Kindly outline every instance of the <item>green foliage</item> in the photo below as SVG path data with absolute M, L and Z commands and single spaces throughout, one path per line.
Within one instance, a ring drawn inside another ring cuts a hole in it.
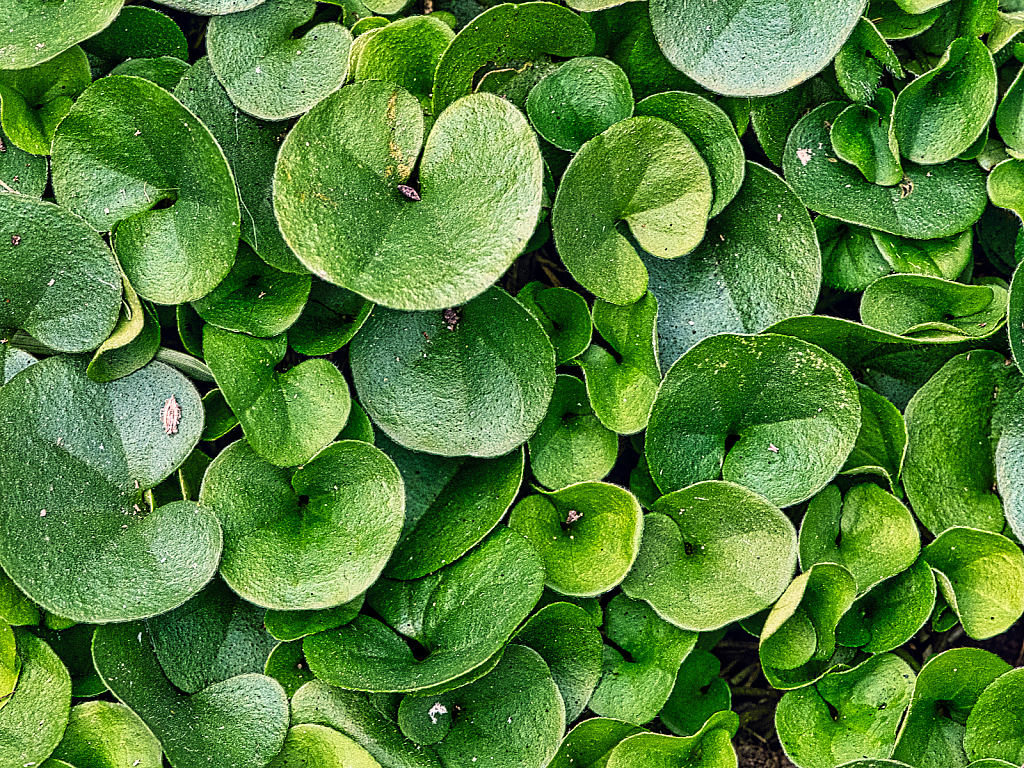
M 1024 600 L 1024 147 L 1023 0 L 669 0 L 496 3 L 471 0 L 159 0 L 166 10 L 115 0 L 0 0 L 0 768 L 480 768 L 737 768 L 752 730 L 802 768 L 1010 768 L 1023 762 L 1021 672 L 991 652 L 1017 648 Z

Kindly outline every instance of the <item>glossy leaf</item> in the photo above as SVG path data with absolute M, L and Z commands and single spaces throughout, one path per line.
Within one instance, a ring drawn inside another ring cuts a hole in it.
M 630 597 L 647 601 L 661 617 L 684 629 L 706 632 L 746 617 L 768 607 L 785 591 L 796 565 L 797 535 L 792 525 L 777 507 L 746 488 L 730 483 L 713 481 L 696 484 L 661 497 L 644 518 L 644 532 L 639 555 L 621 588 Z
M 82 94 L 58 128 L 53 144 L 53 186 L 57 202 L 82 217 L 96 230 L 113 230 L 113 248 L 128 278 L 141 297 L 159 303 L 174 304 L 199 298 L 213 289 L 228 272 L 234 260 L 239 233 L 238 199 L 229 167 L 213 136 L 192 114 L 162 88 L 141 78 L 119 76 L 100 79 Z M 169 207 L 157 206 L 164 201 L 172 203 Z
M 162 751 L 159 742 L 136 713 L 122 704 L 103 701 L 91 701 L 78 704 L 70 710 L 69 721 L 61 742 L 51 756 L 74 766 L 114 766 L 124 759 L 138 768 L 162 768 Z
M 418 166 L 418 202 L 405 197 L 396 187 L 406 184 L 419 155 L 424 132 L 422 114 L 416 98 L 396 85 L 366 80 L 336 92 L 302 117 L 282 143 L 274 176 L 274 205 L 281 231 L 304 265 L 317 275 L 386 306 L 411 310 L 441 309 L 463 303 L 490 287 L 520 253 L 535 228 L 541 204 L 542 163 L 535 136 L 523 116 L 513 106 L 490 94 L 475 94 L 439 114 L 428 136 Z

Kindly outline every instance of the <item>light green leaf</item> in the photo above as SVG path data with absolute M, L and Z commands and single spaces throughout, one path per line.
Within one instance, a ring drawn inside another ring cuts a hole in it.
M 732 711 L 713 714 L 697 734 L 691 737 L 677 737 L 645 732 L 626 737 L 611 750 L 606 768 L 674 768 L 680 765 L 691 765 L 695 768 L 735 768 L 738 759 L 730 740 L 738 729 L 738 718 Z
M 860 313 L 863 324 L 897 335 L 926 336 L 936 333 L 943 335 L 959 333 L 965 336 L 987 337 L 999 331 L 1006 322 L 1008 295 L 1006 289 L 998 285 L 968 285 L 923 275 L 892 275 L 879 279 L 865 290 L 861 300 Z
M 4 42 L 0 47 L 0 69 L 23 70 L 49 60 L 78 43 L 98 33 L 110 24 L 121 10 L 122 0 L 90 0 L 54 3 L 50 0 L 15 0 L 0 7 L 0 29 L 5 29 Z
M 39 764 L 50 755 L 59 743 L 68 721 L 71 698 L 71 682 L 66 667 L 47 644 L 27 631 L 15 629 L 15 639 L 21 666 L 18 684 L 9 702 L 0 709 L 0 753 L 11 768 L 28 763 Z
M 908 437 L 903 415 L 890 401 L 863 385 L 858 385 L 861 407 L 861 427 L 854 448 L 840 473 L 847 476 L 868 473 L 879 474 L 886 478 L 894 492 L 902 472 Z
M 891 92 L 885 90 L 889 97 L 887 107 L 881 114 L 874 107 L 864 104 L 853 104 L 842 111 L 835 119 L 830 133 L 836 157 L 840 160 L 855 165 L 867 181 L 884 186 L 891 186 L 899 183 L 904 176 L 899 157 L 899 150 L 892 125 L 891 115 L 892 101 Z
M 380 764 L 364 749 L 351 739 L 328 727 L 314 724 L 300 724 L 290 728 L 285 739 L 282 751 L 269 763 L 268 768 L 380 768 Z
M 524 286 L 515 297 L 535 315 L 545 329 L 555 349 L 556 365 L 560 365 L 580 355 L 589 345 L 593 329 L 591 313 L 586 301 L 579 293 L 564 287 L 550 287 L 539 281 L 533 281 Z
M 967 720 L 964 741 L 964 748 L 969 759 L 976 760 L 987 758 L 1002 759 L 1016 764 L 1024 760 L 1024 738 L 1018 726 L 1022 705 L 1021 689 L 1024 676 L 1024 669 L 1018 668 L 1006 672 L 990 684 L 979 696 Z
M 906 238 L 874 230 L 871 234 L 875 246 L 894 272 L 925 275 L 952 280 L 957 280 L 971 262 L 973 233 L 970 228 L 953 236 L 924 240 Z
M 52 757 L 75 766 L 116 766 L 124 763 L 140 768 L 162 768 L 162 750 L 159 742 L 136 713 L 122 704 L 105 701 L 91 701 L 76 705 L 70 711 L 70 717 L 61 742 L 54 751 Z
M 555 757 L 547 768 L 603 768 L 606 764 L 611 749 L 629 735 L 644 732 L 644 729 L 623 721 L 607 718 L 594 717 L 580 721 L 564 738 Z
M 716 712 L 727 711 L 731 708 L 731 692 L 727 681 L 720 677 L 721 664 L 717 657 L 705 650 L 696 647 L 683 661 L 678 671 L 671 695 L 659 714 L 660 721 L 677 736 L 690 736 L 698 732 L 704 722 Z

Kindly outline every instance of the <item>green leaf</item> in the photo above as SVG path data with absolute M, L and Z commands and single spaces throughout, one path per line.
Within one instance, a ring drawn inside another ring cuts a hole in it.
M 750 123 L 759 142 L 769 160 L 776 166 L 781 166 L 787 139 L 792 130 L 801 118 L 813 109 L 832 100 L 842 98 L 842 92 L 828 79 L 819 76 L 811 79 L 790 90 L 771 96 L 748 100 L 750 107 Z
M 658 117 L 675 125 L 690 139 L 707 165 L 711 176 L 714 197 L 709 216 L 714 217 L 721 213 L 739 191 L 744 180 L 745 171 L 744 154 L 731 120 L 719 106 L 696 94 L 679 91 L 671 91 L 652 95 L 637 104 L 635 113 L 640 116 Z
M 260 337 L 276 336 L 289 328 L 299 318 L 310 292 L 311 276 L 290 274 L 279 270 L 266 263 L 246 243 L 240 243 L 239 250 L 231 270 L 221 283 L 204 297 L 192 303 L 194 309 L 208 323 L 222 329 L 241 332 Z
M 87 369 L 88 376 L 96 382 L 110 381 L 133 373 L 154 358 L 160 346 L 160 324 L 155 311 L 150 304 L 143 305 L 127 279 L 122 276 L 124 294 L 117 324 L 111 334 L 95 352 Z
M 936 582 L 931 570 L 922 556 L 909 568 L 874 586 L 858 599 L 842 618 L 836 630 L 836 643 L 849 647 L 855 647 L 872 654 L 883 653 L 897 648 L 910 640 L 925 624 L 931 615 L 936 602 Z
M 1012 149 L 1018 152 L 1024 152 L 1024 81 L 1021 76 L 1022 69 L 1017 74 L 998 106 L 995 116 L 995 126 L 999 133 L 1000 138 Z
M 978 38 L 968 37 L 955 40 L 934 68 L 905 87 L 898 96 L 893 114 L 893 125 L 901 153 L 911 162 L 929 165 L 947 162 L 968 149 L 991 119 L 996 105 L 996 72 L 991 53 Z
M 823 488 L 840 469 L 854 446 L 860 422 L 859 397 L 850 373 L 828 353 L 812 345 L 776 335 L 746 336 L 722 334 L 701 341 L 680 358 L 666 375 L 652 409 L 645 449 L 654 482 L 666 493 L 700 481 L 721 478 L 745 485 L 778 505 L 787 506 L 809 498 Z
M 776 506 L 746 488 L 730 483 L 710 480 L 661 497 L 644 518 L 644 532 L 639 556 L 621 587 L 629 597 L 646 600 L 662 618 L 682 628 L 697 631 L 710 631 L 751 615 L 771 605 L 787 588 L 796 564 L 798 538 L 792 524 Z
M 775 720 L 779 736 L 788 757 L 803 768 L 829 768 L 856 758 L 884 758 L 890 755 L 897 730 L 904 711 L 910 702 L 915 676 L 908 664 L 896 655 L 884 654 L 873 657 L 852 670 L 831 673 L 811 686 L 787 692 L 778 704 Z
M 886 21 L 869 10 L 870 19 L 862 17 L 857 23 L 851 35 L 836 55 L 835 66 L 837 80 L 849 98 L 855 101 L 868 102 L 874 99 L 885 68 L 897 77 L 902 77 L 903 70 L 895 53 L 886 41 L 875 24 Z
M 0 69 L 19 70 L 29 68 L 51 59 L 80 42 L 91 37 L 110 25 L 121 9 L 122 0 L 87 0 L 70 3 L 54 3 L 47 0 L 19 0 L 0 7 L 0 28 L 5 30 L 4 44 L 0 46 Z
M 957 279 L 971 262 L 972 252 L 972 230 L 968 229 L 963 232 L 948 237 L 925 240 L 911 239 L 876 231 L 871 233 L 875 246 L 889 264 L 892 270 L 896 272 L 918 274 L 953 280 Z
M 88 61 L 82 49 L 76 45 L 54 58 L 30 68 L 11 71 L 0 70 L 0 121 L 12 144 L 32 154 L 48 155 L 56 127 L 67 114 L 75 100 L 92 82 Z
M 293 696 L 298 689 L 315 678 L 309 670 L 302 652 L 301 641 L 279 642 L 267 658 L 263 673 L 280 683 L 289 697 Z
M 583 482 L 553 492 L 528 496 L 518 503 L 510 515 L 509 526 L 529 540 L 544 562 L 547 586 L 559 593 L 574 596 L 596 596 L 611 590 L 620 583 L 632 567 L 640 547 L 643 513 L 638 501 L 625 489 L 607 483 Z
M 135 76 L 151 81 L 167 91 L 173 91 L 185 74 L 190 68 L 187 62 L 175 57 L 164 57 L 140 59 L 130 59 L 120 64 L 109 73 L 110 76 Z
M 0 183 L 0 188 L 8 192 L 18 192 L 30 197 L 41 198 L 49 179 L 49 165 L 47 157 L 30 154 L 16 147 L 0 128 Z
M 268 768 L 305 768 L 310 765 L 319 768 L 380 768 L 380 764 L 365 750 L 351 739 L 328 727 L 314 724 L 299 724 L 291 727 L 288 731 L 282 751 L 269 763 Z
M 240 235 L 268 264 L 283 271 L 304 274 L 308 272 L 285 242 L 278 228 L 274 213 L 272 195 L 272 177 L 280 144 L 286 133 L 286 124 L 268 122 L 251 117 L 236 108 L 214 73 L 208 57 L 204 57 L 194 64 L 183 76 L 174 90 L 174 95 L 206 125 L 222 149 L 234 176 L 240 207 Z
M 206 423 L 201 438 L 205 441 L 214 441 L 227 434 L 239 424 L 238 419 L 228 405 L 221 390 L 215 388 L 206 393 L 203 397 L 203 404 Z
M 975 164 L 957 160 L 925 168 L 906 163 L 904 167 L 905 180 L 898 185 L 885 187 L 867 181 L 856 168 L 835 158 L 829 127 L 846 106 L 844 102 L 829 102 L 804 116 L 789 135 L 783 158 L 785 177 L 799 198 L 812 210 L 830 217 L 901 236 L 928 239 L 948 236 L 963 231 L 979 218 L 985 207 L 986 198 L 984 191 L 985 173 Z
M 318 279 L 313 279 L 311 290 L 301 314 L 288 331 L 288 342 L 290 347 L 299 353 L 312 356 L 331 354 L 347 344 L 362 326 L 369 314 L 373 305 L 362 297 L 344 288 L 335 286 Z
M 371 586 L 384 568 L 401 531 L 404 510 L 403 483 L 396 467 L 379 449 L 361 441 L 346 441 L 329 445 L 295 471 L 280 468 L 260 458 L 245 441 L 238 441 L 218 455 L 205 475 L 199 500 L 218 516 L 224 531 L 224 551 L 219 570 L 230 587 L 249 602 L 278 610 L 305 610 L 328 608 L 348 602 Z
M 463 558 L 431 575 L 410 581 L 379 580 L 368 594 L 368 603 L 392 627 L 419 643 L 430 655 L 418 660 L 408 644 L 388 626 L 364 614 L 347 625 L 304 638 L 303 646 L 309 665 L 318 678 L 330 684 L 354 690 L 379 691 L 416 691 L 443 685 L 487 664 L 535 605 L 543 587 L 544 574 L 540 558 L 524 538 L 503 526 Z
M 405 494 L 405 513 L 400 538 L 383 573 L 389 578 L 412 579 L 427 575 L 457 560 L 478 543 L 495 527 L 511 506 L 521 486 L 524 472 L 524 457 L 521 448 L 495 458 L 449 458 L 409 451 L 383 437 L 380 447 L 397 466 L 403 478 Z
M 822 255 L 822 278 L 824 285 L 841 291 L 854 292 L 862 291 L 878 278 L 890 273 L 892 266 L 874 242 L 873 232 L 820 214 L 813 220 Z
M 616 460 L 618 451 L 618 436 L 598 421 L 591 405 L 583 382 L 572 376 L 559 374 L 556 378 L 552 399 L 546 415 L 529 441 L 530 466 L 537 483 L 552 489 L 558 489 L 580 482 L 601 480 L 610 472 Z
M 58 127 L 52 146 L 52 172 L 55 197 L 62 206 L 79 215 L 98 231 L 113 230 L 113 248 L 128 278 L 141 297 L 157 303 L 175 304 L 200 298 L 214 288 L 228 272 L 235 258 L 239 229 L 239 207 L 234 182 L 222 151 L 206 127 L 164 89 L 139 77 L 103 77 L 84 92 Z
M 1011 158 L 997 164 L 990 173 L 987 180 L 987 190 L 989 198 L 994 205 L 1011 210 L 1020 217 L 1024 211 L 1024 197 L 1021 193 L 1022 176 L 1024 178 L 1024 161 Z
M 1018 545 L 997 533 L 965 527 L 954 527 L 946 530 L 923 550 L 923 556 L 934 571 L 942 593 L 959 618 L 968 636 L 981 640 L 1003 633 L 1024 613 L 1024 555 Z
M 959 333 L 965 336 L 987 337 L 1001 329 L 1006 322 L 1008 294 L 1000 285 L 968 285 L 923 275 L 891 275 L 878 280 L 865 290 L 861 300 L 860 313 L 863 324 L 897 335 L 927 335 L 937 332 L 941 334 Z
M 285 358 L 287 343 L 284 333 L 269 339 L 260 339 L 223 330 L 208 324 L 203 329 L 203 350 L 219 386 L 232 410 L 238 417 L 249 444 L 257 455 L 281 467 L 293 466 L 305 462 L 327 445 L 345 425 L 351 405 L 347 384 L 338 369 L 327 359 L 305 360 L 284 373 L 277 373 L 274 368 Z
M 539 321 L 521 304 L 499 288 L 493 288 L 466 305 L 441 312 L 408 313 L 377 307 L 350 346 L 352 373 L 359 400 L 371 418 L 391 439 L 409 449 L 447 456 L 499 457 L 523 443 L 535 432 L 547 410 L 555 382 L 554 351 Z
M 524 286 L 515 297 L 538 318 L 547 333 L 555 349 L 556 365 L 560 365 L 580 355 L 589 345 L 593 328 L 590 310 L 585 299 L 576 292 L 564 287 L 550 287 L 539 281 L 533 281 Z
M 861 407 L 861 427 L 854 447 L 840 474 L 853 475 L 868 473 L 879 474 L 886 478 L 894 492 L 903 467 L 908 437 L 903 415 L 890 401 L 863 385 L 858 385 Z
M 691 765 L 695 768 L 732 768 L 736 765 L 737 757 L 730 740 L 738 729 L 738 719 L 735 713 L 725 712 L 713 715 L 693 737 L 676 737 L 652 733 L 639 733 L 625 738 L 612 749 L 606 768 L 674 768 L 681 765 Z
M 73 697 L 90 697 L 106 692 L 107 688 L 98 674 L 93 663 L 91 649 L 96 625 L 76 624 L 46 612 L 45 624 L 31 629 L 32 633 L 49 645 L 60 658 L 71 676 L 71 692 Z
M 713 197 L 709 172 L 697 149 L 679 129 L 660 118 L 634 117 L 619 122 L 587 143 L 576 154 L 562 178 L 552 211 L 552 228 L 557 249 L 568 271 L 587 289 L 606 301 L 618 304 L 633 304 L 645 294 L 648 274 L 635 245 L 659 258 L 673 259 L 691 252 L 702 240 Z M 631 239 L 624 233 L 627 225 Z
M 167 15 L 149 7 L 130 5 L 122 8 L 116 19 L 103 31 L 83 42 L 82 47 L 87 53 L 99 58 L 116 61 L 162 57 L 173 57 L 188 62 L 188 42 L 178 25 Z
M 955 648 L 931 657 L 918 673 L 907 717 L 901 729 L 892 756 L 901 760 L 911 759 L 918 768 L 944 768 L 951 765 L 965 765 L 968 761 L 963 744 L 967 719 L 983 691 L 998 677 L 1011 669 L 1010 665 L 991 652 L 975 648 Z
M 220 15 L 234 13 L 246 10 L 259 4 L 262 0 L 159 0 L 160 4 L 188 13 L 201 16 Z
M 13 626 L 33 626 L 38 624 L 41 617 L 40 610 L 10 579 L 4 572 L 0 570 L 0 618 Z
M 360 596 L 345 604 L 331 608 L 305 611 L 285 611 L 267 610 L 264 621 L 267 631 L 275 638 L 282 641 L 291 641 L 300 639 L 308 635 L 334 628 L 349 622 L 357 616 L 364 602 L 364 595 Z
M 649 290 L 635 303 L 623 307 L 597 299 L 593 311 L 594 326 L 611 348 L 611 351 L 593 343 L 577 360 L 583 369 L 588 397 L 597 417 L 606 428 L 621 434 L 635 434 L 646 427 L 649 413 L 661 380 L 656 347 L 656 322 L 658 302 Z
M 539 654 L 548 665 L 565 706 L 566 722 L 574 721 L 584 710 L 601 676 L 603 643 L 596 621 L 585 609 L 567 602 L 556 602 L 536 611 L 514 637 L 515 642 L 528 646 Z
M 350 66 L 353 79 L 357 82 L 364 80 L 382 80 L 400 86 L 417 98 L 425 111 L 430 111 L 435 70 L 442 55 L 455 36 L 451 27 L 436 17 L 424 16 L 410 16 L 388 24 L 385 18 L 372 33 L 361 37 L 359 43 L 354 45 L 350 57 Z M 361 19 L 359 23 L 366 22 L 370 19 Z M 358 34 L 354 26 L 352 34 Z
M 81 352 L 97 348 L 114 330 L 121 304 L 121 278 L 116 261 L 101 237 L 78 217 L 50 203 L 37 200 L 27 195 L 0 193 L 0 271 L 4 275 L 0 307 L 0 328 L 7 330 L 23 329 L 40 342 L 58 351 Z
M 927 10 L 919 10 L 918 3 L 906 0 L 874 0 L 870 4 L 868 15 L 884 38 L 888 40 L 903 39 L 921 34 L 934 24 L 943 12 L 934 2 L 927 3 L 933 7 Z M 939 5 L 946 0 L 940 0 Z
M 136 713 L 122 704 L 105 701 L 91 701 L 76 705 L 70 711 L 70 717 L 61 742 L 51 756 L 75 766 L 113 766 L 128 758 L 136 768 L 162 768 L 162 750 L 159 742 Z
M 21 668 L 21 660 L 17 652 L 14 630 L 8 622 L 0 617 L 0 710 L 9 703 L 10 699 L 16 688 Z
M 576 153 L 584 144 L 616 123 L 631 116 L 634 108 L 632 91 L 625 73 L 615 64 L 607 59 L 598 57 L 581 57 L 567 61 L 543 78 L 530 92 L 526 106 L 530 121 L 542 137 L 561 149 Z
M 192 502 L 176 502 L 150 511 L 143 496 L 181 464 L 197 444 L 203 425 L 201 400 L 191 383 L 175 370 L 156 361 L 128 376 L 106 384 L 93 383 L 85 374 L 86 360 L 53 356 L 28 368 L 0 389 L 0 441 L 6 447 L 0 456 L 0 490 L 5 500 L 1 523 L 0 564 L 21 590 L 50 611 L 74 620 L 95 623 L 129 620 L 159 614 L 176 607 L 197 592 L 214 575 L 221 548 L 221 533 L 214 514 Z M 180 420 L 160 418 L 176 405 Z
M 696 633 L 680 629 L 663 620 L 645 602 L 630 600 L 626 595 L 615 595 L 605 608 L 604 634 L 615 645 L 605 645 L 603 675 L 589 703 L 589 708 L 601 717 L 609 717 L 639 724 L 647 723 L 657 715 L 670 696 L 680 664 L 693 649 L 697 639 Z
M 195 693 L 215 683 L 219 683 L 241 674 L 262 672 L 268 656 L 277 642 L 264 629 L 264 610 L 241 599 L 219 579 L 215 579 L 189 601 L 176 609 L 147 621 L 154 649 L 163 671 L 173 685 L 187 693 Z
M 667 261 L 641 254 L 649 274 L 650 290 L 658 299 L 658 348 L 662 368 L 666 370 L 683 354 L 702 339 L 720 332 L 758 333 L 784 318 L 813 311 L 821 281 L 821 255 L 807 211 L 783 180 L 763 166 L 747 162 L 743 185 L 728 207 L 708 224 L 706 236 L 694 252 L 682 259 Z
M 695 734 L 708 719 L 717 712 L 729 710 L 731 705 L 731 693 L 728 683 L 719 676 L 721 664 L 716 656 L 698 647 L 693 650 L 683 661 L 678 671 L 671 695 L 659 714 L 660 721 L 677 736 L 690 736 Z
M 844 495 L 836 485 L 829 485 L 809 502 L 800 529 L 800 561 L 802 570 L 807 570 L 815 563 L 835 563 L 846 567 L 854 577 L 857 594 L 863 593 L 876 584 L 903 571 L 914 563 L 920 551 L 920 538 L 914 519 L 909 510 L 894 497 L 873 483 L 862 483 L 852 487 Z
M 561 57 L 586 56 L 594 47 L 594 36 L 586 21 L 568 9 L 548 2 L 531 2 L 523 4 L 502 4 L 489 9 L 468 23 L 446 49 L 437 65 L 433 97 L 433 114 L 439 115 L 456 100 L 472 91 L 473 77 L 480 68 L 489 63 L 501 66 L 509 62 L 535 59 L 544 54 Z
M 324 23 L 308 26 L 316 11 L 314 0 L 267 0 L 249 10 L 212 18 L 207 28 L 206 41 L 210 64 L 234 104 L 249 115 L 266 120 L 281 120 L 300 115 L 341 87 L 347 78 L 349 52 L 352 42 L 352 34 L 339 23 Z
M 840 160 L 855 165 L 867 181 L 884 186 L 891 186 L 899 183 L 904 176 L 899 157 L 899 151 L 891 119 L 892 99 L 891 92 L 885 91 L 889 97 L 887 107 L 881 114 L 874 108 L 865 104 L 852 104 L 841 112 L 835 119 L 830 133 L 836 157 Z
M 68 721 L 71 698 L 71 682 L 67 670 L 59 658 L 46 643 L 26 631 L 15 629 L 15 640 L 21 664 L 17 687 L 7 704 L 0 709 L 0 751 L 8 765 L 39 764 L 51 754 L 60 741 Z
M 1004 524 L 1003 506 L 993 488 L 996 478 L 994 455 L 1000 431 L 999 413 L 1005 412 L 1016 391 L 1021 389 L 1020 377 L 999 352 L 979 350 L 954 357 L 913 396 L 905 411 L 908 441 L 903 480 L 911 506 L 920 522 L 936 535 L 953 526 L 965 526 L 996 532 L 1002 531 Z
M 659 44 L 671 64 L 712 92 L 733 96 L 764 96 L 788 90 L 818 73 L 833 59 L 858 22 L 866 4 L 861 0 L 781 0 L 736 6 L 710 5 L 698 8 L 688 7 L 684 0 L 656 0 L 650 5 L 651 22 Z
M 331 95 L 299 120 L 281 146 L 274 177 L 274 204 L 281 231 L 304 265 L 322 278 L 356 292 L 377 303 L 400 309 L 442 309 L 468 301 L 491 285 L 519 255 L 536 226 L 542 195 L 542 163 L 535 136 L 524 117 L 511 105 L 492 94 L 474 94 L 439 115 L 425 144 L 418 168 L 418 202 L 406 197 L 396 186 L 406 185 L 419 156 L 424 129 L 421 109 L 415 97 L 399 87 L 376 81 L 363 81 Z
M 1007 671 L 990 684 L 979 696 L 967 720 L 964 741 L 964 748 L 969 759 L 976 760 L 987 758 L 1003 759 L 1016 764 L 1024 759 L 1024 738 L 1016 725 L 1019 721 L 1022 704 L 1021 692 L 1024 669 L 1019 668 Z
M 166 678 L 153 651 L 149 632 L 144 621 L 101 626 L 95 633 L 93 652 L 96 667 L 112 692 L 138 715 L 160 742 L 169 762 L 176 768 L 199 768 L 214 759 L 219 763 L 244 768 L 263 768 L 282 748 L 288 726 L 288 699 L 277 681 L 258 674 L 241 675 L 208 687 L 193 695 L 182 694 Z
M 565 736 L 554 759 L 549 764 L 549 768 L 596 768 L 605 766 L 611 749 L 628 736 L 645 731 L 632 724 L 609 718 L 594 717 L 581 721 Z

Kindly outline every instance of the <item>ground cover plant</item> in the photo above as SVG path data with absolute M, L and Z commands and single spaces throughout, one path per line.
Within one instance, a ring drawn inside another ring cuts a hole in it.
M 764 0 L 479 4 L 474 0 L 164 0 L 0 0 L 0 768 L 376 768 L 735 768 L 756 737 L 800 768 L 1006 768 L 1024 763 L 1024 668 L 1017 653 L 1024 602 L 1024 250 L 1024 3 L 1014 0 Z

